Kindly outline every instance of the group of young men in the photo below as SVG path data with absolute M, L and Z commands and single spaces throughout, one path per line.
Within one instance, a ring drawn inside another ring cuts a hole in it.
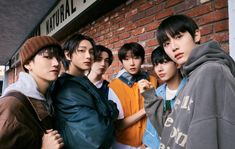
M 112 63 L 113 57 L 111 50 L 101 45 L 96 45 L 93 39 L 85 35 L 75 34 L 67 39 L 62 48 L 54 38 L 46 36 L 38 36 L 28 39 L 22 47 L 20 52 L 21 64 L 25 72 L 20 72 L 18 81 L 7 88 L 0 100 L 0 149 L 24 148 L 51 149 L 55 148 L 82 149 L 149 149 L 196 149 L 200 148 L 211 149 L 228 149 L 235 145 L 235 119 L 233 115 L 235 111 L 235 64 L 233 59 L 221 49 L 218 43 L 213 40 L 199 45 L 201 36 L 199 28 L 192 18 L 184 15 L 173 15 L 162 21 L 157 29 L 157 38 L 159 45 L 151 54 L 153 69 L 156 74 L 164 83 L 159 86 L 156 78 L 140 68 L 145 59 L 145 49 L 136 42 L 126 43 L 118 50 L 118 57 L 123 67 L 111 82 L 103 79 L 103 75 Z M 61 62 L 63 63 L 65 71 L 59 75 Z

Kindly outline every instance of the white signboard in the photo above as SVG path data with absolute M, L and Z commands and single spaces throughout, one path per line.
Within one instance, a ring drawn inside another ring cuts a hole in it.
M 94 3 L 97 0 L 61 0 L 58 4 L 51 12 L 46 18 L 40 25 L 41 36 L 42 35 L 47 35 L 51 36 L 53 35 L 66 25 L 68 23 Z

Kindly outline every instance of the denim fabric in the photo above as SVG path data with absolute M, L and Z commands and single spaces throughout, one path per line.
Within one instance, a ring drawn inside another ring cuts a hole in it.
M 143 139 L 142 142 L 143 140 L 143 144 L 144 144 L 148 147 L 152 149 L 158 149 L 159 147 L 160 142 L 157 132 L 153 126 L 149 119 L 147 119 L 147 123 Z

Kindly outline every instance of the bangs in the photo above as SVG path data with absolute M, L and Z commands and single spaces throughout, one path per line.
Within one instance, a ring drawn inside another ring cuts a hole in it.
M 168 62 L 168 61 L 172 61 L 170 58 L 165 52 L 163 48 L 159 46 L 160 47 L 158 47 L 152 52 L 151 57 L 152 64 L 155 65 L 159 63 Z
M 157 30 L 157 39 L 160 45 L 163 46 L 163 43 L 170 39 L 169 38 L 167 35 L 172 36 L 170 37 L 175 37 L 175 36 L 180 34 L 181 33 L 189 32 L 190 34 L 193 38 L 195 37 L 195 33 L 198 28 L 197 24 L 195 23 L 193 19 L 187 16 L 183 15 L 174 15 L 169 17 L 163 21 L 162 22 Z
M 45 48 L 44 48 L 37 53 L 37 54 L 42 55 L 46 54 L 50 57 L 55 57 L 57 59 L 63 59 L 64 57 L 64 56 L 63 52 L 61 48 L 56 46 L 50 46 Z
M 172 24 L 166 24 L 157 30 L 157 40 L 158 40 L 160 45 L 163 46 L 163 43 L 167 41 L 168 39 L 169 41 L 169 37 L 168 36 L 174 37 L 179 34 L 182 33 L 186 32 L 187 30 L 187 29 L 184 24 L 183 22 L 178 22 L 180 23 Z

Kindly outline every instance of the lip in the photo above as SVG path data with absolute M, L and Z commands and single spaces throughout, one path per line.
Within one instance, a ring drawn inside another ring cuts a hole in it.
M 178 60 L 182 58 L 184 53 L 177 53 L 175 56 L 176 59 Z
M 49 72 L 59 73 L 59 70 L 52 70 Z
M 165 76 L 167 74 L 159 74 L 158 76 L 161 78 Z
M 135 71 L 137 69 L 135 68 L 130 68 L 131 71 Z
M 84 62 L 85 65 L 91 65 L 91 62 Z

